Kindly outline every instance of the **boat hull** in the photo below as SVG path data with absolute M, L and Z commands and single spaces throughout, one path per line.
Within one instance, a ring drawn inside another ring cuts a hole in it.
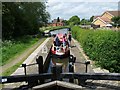
M 64 53 L 66 54 L 60 55 L 52 53 L 51 52 L 52 58 L 60 58 L 61 59 L 66 58 L 70 56 L 70 50 L 69 50 L 66 52 Z

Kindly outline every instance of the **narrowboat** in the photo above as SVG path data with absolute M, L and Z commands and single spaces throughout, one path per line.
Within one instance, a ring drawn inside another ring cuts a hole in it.
M 53 44 L 51 48 L 51 53 L 53 58 L 60 58 L 60 59 L 69 57 L 70 53 L 69 44 L 68 46 L 68 41 L 66 40 L 62 40 L 65 38 L 63 34 L 57 34 L 55 38 L 54 39 Z

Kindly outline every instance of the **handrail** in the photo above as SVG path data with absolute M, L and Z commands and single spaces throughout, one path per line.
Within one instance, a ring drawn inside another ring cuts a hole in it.
M 120 73 L 60 73 L 60 75 L 58 75 L 58 78 L 62 78 L 63 80 L 63 78 L 70 79 L 80 79 L 81 80 L 86 79 L 101 80 L 111 80 L 120 81 Z M 41 74 L 36 74 L 24 75 L 20 75 L 8 76 L 4 76 L 0 77 L 1 81 L 0 79 L 1 83 L 0 81 L 1 84 L 7 83 L 20 82 L 32 80 L 48 79 L 51 79 L 55 78 L 53 73 L 43 73 Z

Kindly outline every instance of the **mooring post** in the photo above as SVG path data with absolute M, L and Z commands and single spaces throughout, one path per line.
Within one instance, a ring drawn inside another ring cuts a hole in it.
M 77 58 L 72 55 L 70 55 L 69 58 L 69 63 L 72 62 L 74 64 L 76 60 L 76 59 Z
M 26 64 L 22 64 L 22 68 L 23 66 L 24 68 L 25 77 L 27 75 L 26 66 Z M 27 81 L 26 82 L 27 84 Z
M 71 55 L 69 57 L 69 63 L 72 62 L 73 62 L 74 57 L 75 56 Z
M 51 72 L 53 73 L 53 77 L 52 81 L 55 80 L 62 80 L 60 77 L 61 72 L 62 74 L 62 65 L 55 65 L 51 67 Z
M 87 73 L 87 69 L 89 63 L 90 65 L 90 61 L 85 61 L 86 68 L 85 72 Z
M 38 72 L 39 74 L 43 73 L 43 58 L 44 57 L 40 56 L 36 59 L 36 61 L 38 65 Z
M 38 65 L 38 70 L 39 74 L 43 73 L 43 58 L 44 57 L 40 56 L 36 59 L 36 61 Z M 44 83 L 44 79 L 42 79 L 41 78 L 40 83 Z
M 26 70 L 26 64 L 22 64 L 22 67 L 24 67 L 24 71 L 25 75 L 27 75 Z

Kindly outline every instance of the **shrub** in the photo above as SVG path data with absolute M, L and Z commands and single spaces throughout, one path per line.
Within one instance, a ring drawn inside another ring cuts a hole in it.
M 83 48 L 83 49 L 87 56 L 88 55 L 90 59 L 95 61 L 97 65 L 101 66 L 103 68 L 107 69 L 111 72 L 113 72 L 120 73 L 120 45 L 119 39 L 120 33 L 119 31 L 103 30 L 90 30 L 82 29 L 77 26 L 73 26 L 75 27 L 72 27 L 72 34 L 74 38 L 78 40 Z

